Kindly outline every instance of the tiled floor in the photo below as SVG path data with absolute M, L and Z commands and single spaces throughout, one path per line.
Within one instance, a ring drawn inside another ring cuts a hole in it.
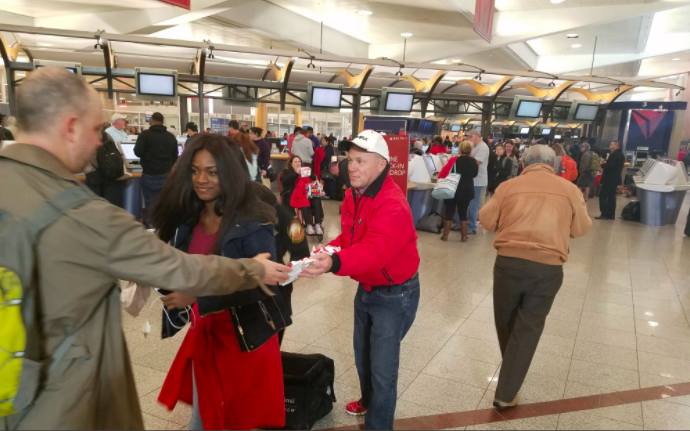
M 690 240 L 683 236 L 687 203 L 676 226 L 658 228 L 622 221 L 596 221 L 589 235 L 571 242 L 570 262 L 565 266 L 566 280 L 553 308 L 532 367 L 521 393 L 523 404 L 539 403 L 690 382 Z M 456 232 L 446 244 L 435 235 L 420 232 L 418 242 L 422 261 L 420 272 L 422 287 L 420 308 L 414 325 L 402 346 L 397 419 L 490 409 L 501 363 L 492 314 L 492 271 L 496 253 L 492 246 L 494 235 L 481 232 L 462 245 Z M 352 347 L 353 304 L 357 283 L 330 275 L 297 282 L 294 294 L 294 325 L 287 330 L 284 351 L 325 354 L 335 360 L 337 404 L 332 414 L 317 424 L 317 428 L 355 426 L 363 421 L 345 414 L 343 405 L 360 397 Z M 661 399 L 494 423 L 493 412 L 487 410 L 487 420 L 469 428 L 487 429 L 690 429 L 690 396 Z M 181 429 L 188 425 L 190 408 L 181 405 L 171 414 L 155 404 L 156 397 L 182 337 L 167 341 L 143 337 L 140 329 L 146 319 L 125 317 L 124 322 L 147 427 L 159 429 Z M 326 240 L 337 235 L 340 227 L 337 202 L 326 202 Z M 590 216 L 598 215 L 596 198 L 589 202 Z M 619 199 L 619 212 L 628 199 Z M 155 335 L 161 322 L 153 322 Z M 161 315 L 156 307 L 150 316 L 157 316 Z

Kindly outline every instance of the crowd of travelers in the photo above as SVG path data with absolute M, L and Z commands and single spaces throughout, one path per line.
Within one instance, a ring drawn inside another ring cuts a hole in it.
M 292 288 L 285 256 L 294 261 L 311 256 L 307 236 L 324 237 L 324 202 L 344 190 L 339 230 L 326 245 L 333 253 L 316 253 L 300 277 L 318 277 L 328 273 L 359 282 L 354 302 L 353 344 L 362 397 L 346 405 L 347 414 L 365 417 L 366 429 L 394 429 L 401 345 L 416 318 L 422 284 L 416 231 L 407 198 L 390 176 L 391 156 L 384 135 L 370 130 L 340 141 L 299 126 L 287 136 L 289 157 L 286 168 L 275 177 L 281 189 L 279 198 L 262 182 L 269 175 L 272 133 L 230 120 L 228 135 L 200 131 L 196 123 L 189 123 L 183 152 L 160 112 L 152 115 L 148 130 L 129 128 L 125 117 L 116 113 L 104 127 L 100 97 L 84 80 L 61 68 L 45 67 L 27 76 L 17 94 L 17 123 L 0 123 L 0 131 L 18 142 L 0 150 L 0 211 L 11 217 L 0 219 L 0 240 L 16 232 L 34 232 L 23 237 L 26 253 L 35 253 L 34 267 L 26 269 L 12 286 L 26 289 L 27 297 L 11 304 L 32 308 L 22 316 L 25 331 L 4 331 L 0 336 L 25 340 L 25 346 L 11 356 L 9 371 L 30 367 L 41 376 L 33 388 L 25 373 L 17 374 L 8 409 L 0 401 L 0 429 L 143 429 L 144 424 L 122 326 L 119 279 L 160 288 L 161 302 L 171 323 L 187 312 L 190 322 L 157 400 L 172 411 L 180 401 L 193 406 L 189 430 L 284 428 L 286 416 L 281 343 L 292 322 Z M 503 362 L 493 405 L 500 410 L 515 407 L 554 300 L 563 282 L 563 264 L 568 261 L 569 240 L 586 234 L 592 225 L 585 206 L 601 172 L 601 219 L 615 216 L 615 188 L 620 182 L 624 159 L 616 141 L 610 145 L 610 154 L 598 154 L 586 142 L 569 147 L 539 141 L 527 144 L 508 139 L 487 143 L 477 129 L 460 138 L 436 137 L 429 142 L 413 138 L 411 151 L 437 155 L 457 151 L 438 175 L 461 174 L 455 197 L 446 200 L 441 240 L 448 241 L 456 215 L 462 243 L 482 228 L 495 233 L 494 315 Z M 122 187 L 129 181 L 120 144 L 132 134 L 138 136 L 134 151 L 141 161 L 146 227 L 122 208 Z M 0 271 L 4 271 L 8 252 L 0 247 Z M 75 175 L 87 172 L 87 189 Z M 165 336 L 175 336 L 180 328 L 174 325 Z M 2 277 L 3 293 L 9 286 Z

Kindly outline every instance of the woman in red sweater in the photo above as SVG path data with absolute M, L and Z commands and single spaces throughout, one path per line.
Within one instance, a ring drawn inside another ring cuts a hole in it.
M 257 289 L 237 294 L 206 298 L 198 298 L 175 293 L 166 296 L 163 301 L 168 309 L 177 310 L 192 307 L 190 314 L 191 326 L 171 367 L 158 400 L 172 411 L 179 400 L 193 406 L 193 412 L 189 430 L 281 428 L 286 424 L 281 356 L 277 333 L 290 324 L 290 318 L 277 286 L 268 286 L 277 296 L 269 297 Z M 273 236 L 276 213 L 271 206 L 260 201 L 248 175 L 248 168 L 241 150 L 230 139 L 216 135 L 203 135 L 190 143 L 168 178 L 153 213 L 153 222 L 161 239 L 190 254 L 216 254 L 232 258 L 251 258 L 266 252 L 276 259 L 276 244 Z
M 443 140 L 440 136 L 436 136 L 433 141 L 434 146 L 433 146 L 429 152 L 430 154 L 435 155 L 443 154 L 447 154 L 447 149 L 448 148 L 443 145 Z

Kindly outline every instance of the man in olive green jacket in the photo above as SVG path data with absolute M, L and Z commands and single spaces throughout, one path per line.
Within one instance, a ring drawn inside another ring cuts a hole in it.
M 194 256 L 179 252 L 149 233 L 126 212 L 102 200 L 94 200 L 68 213 L 40 235 L 36 249 L 36 281 L 40 311 L 39 316 L 43 339 L 43 360 L 49 359 L 63 340 L 83 328 L 64 357 L 46 379 L 45 384 L 25 419 L 17 424 L 17 415 L 0 419 L 0 429 L 140 429 L 144 427 L 131 365 L 121 325 L 119 289 L 112 287 L 116 278 L 183 292 L 196 296 L 220 295 L 255 288 L 261 282 L 273 285 L 288 278 L 289 269 L 260 257 L 253 259 L 233 260 L 216 256 Z M 101 104 L 97 93 L 82 79 L 62 69 L 42 68 L 32 73 L 23 83 L 17 95 L 19 130 L 18 143 L 0 151 L 0 207 L 18 221 L 29 216 L 46 200 L 67 189 L 80 186 L 74 174 L 82 171 L 100 144 Z

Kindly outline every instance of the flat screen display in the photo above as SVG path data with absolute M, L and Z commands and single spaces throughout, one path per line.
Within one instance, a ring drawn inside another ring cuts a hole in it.
M 529 134 L 530 130 L 528 127 L 523 127 L 522 129 L 521 127 L 520 134 L 525 135 Z
M 457 146 L 453 146 L 452 149 L 452 153 L 454 154 L 458 153 L 459 149 L 459 147 Z
M 150 74 L 144 73 L 138 73 L 138 93 L 144 95 L 155 96 L 174 97 L 176 96 L 175 87 L 175 77 L 171 75 Z
M 286 147 L 288 144 L 288 140 L 281 140 L 280 143 L 281 147 Z
M 78 73 L 76 68 L 65 67 L 64 69 L 65 69 L 70 72 L 74 74 Z M 49 67 L 47 66 L 38 66 L 37 69 L 42 69 L 40 68 Z
M 557 140 L 562 138 L 562 135 L 555 135 L 554 138 L 555 139 Z
M 388 93 L 387 96 L 385 108 L 386 111 L 401 112 L 410 112 L 412 109 L 414 98 L 414 94 L 394 93 Z
M 543 102 L 523 100 L 519 102 L 518 108 L 516 113 L 516 117 L 525 118 L 535 118 L 539 117 L 543 103 Z
M 482 131 L 482 126 L 479 126 L 475 127 L 476 130 L 480 132 Z
M 184 148 L 182 144 L 178 145 L 178 156 L 181 156 L 183 152 Z
M 461 131 L 461 125 L 452 125 L 451 127 L 451 131 L 453 132 L 457 132 Z
M 119 145 L 121 145 L 124 156 L 126 160 L 139 160 L 139 157 L 136 156 L 134 152 L 134 148 L 135 144 L 133 143 L 129 144 L 125 143 L 123 143 Z
M 427 155 L 426 157 L 425 155 L 425 160 L 428 170 L 432 172 L 436 172 L 437 170 L 432 156 Z
M 341 103 L 342 89 L 327 88 L 323 88 L 315 87 L 312 90 L 312 95 L 311 106 L 315 107 L 341 109 Z
M 545 136 L 550 135 L 551 133 L 551 129 L 542 129 L 542 135 Z
M 595 120 L 600 106 L 594 105 L 579 104 L 576 111 L 574 119 L 577 121 L 591 121 Z

